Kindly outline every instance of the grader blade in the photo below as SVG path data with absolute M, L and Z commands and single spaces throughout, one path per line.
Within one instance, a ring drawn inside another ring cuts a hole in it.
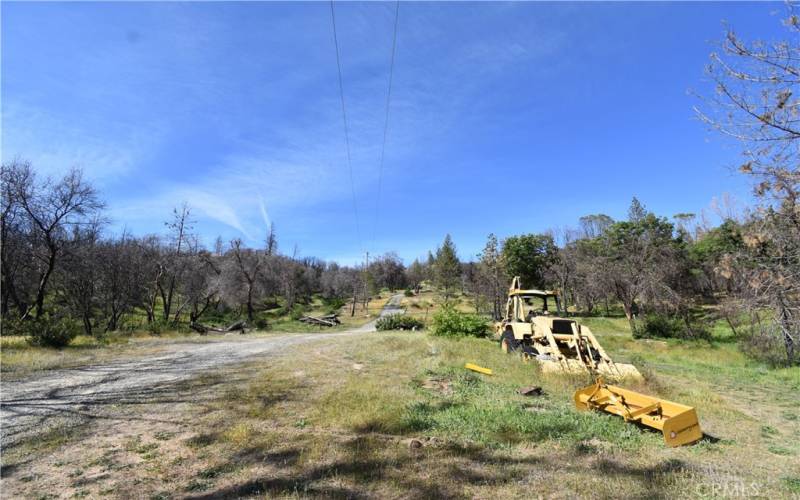
M 624 417 L 625 421 L 638 423 L 662 431 L 666 443 L 669 447 L 674 447 L 695 442 L 702 438 L 703 434 L 694 408 L 662 399 L 649 396 L 615 386 L 605 384 L 602 379 L 598 379 L 596 383 L 575 392 L 574 401 L 577 408 L 583 410 L 598 410 Z

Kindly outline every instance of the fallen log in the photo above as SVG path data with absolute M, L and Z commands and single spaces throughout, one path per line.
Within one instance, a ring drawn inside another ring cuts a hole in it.
M 340 324 L 337 315 L 333 314 L 320 317 L 304 316 L 299 319 L 299 321 L 309 324 L 316 324 L 316 325 L 332 327 Z
M 194 322 L 189 324 L 190 328 L 202 334 L 207 334 L 209 331 L 214 332 L 223 333 L 227 330 L 219 328 L 201 324 L 201 323 Z
M 189 326 L 192 330 L 196 331 L 201 334 L 206 334 L 209 332 L 225 333 L 239 330 L 243 333 L 247 332 L 246 331 L 246 323 L 243 319 L 232 324 L 225 328 L 214 327 L 195 322 L 190 323 Z
M 199 323 L 191 322 L 189 325 L 190 328 L 195 331 L 199 333 L 204 335 L 208 333 L 208 327 Z
M 244 320 L 240 320 L 228 326 L 225 330 L 227 332 L 235 331 L 237 330 L 241 330 L 243 334 L 246 330 L 246 323 Z

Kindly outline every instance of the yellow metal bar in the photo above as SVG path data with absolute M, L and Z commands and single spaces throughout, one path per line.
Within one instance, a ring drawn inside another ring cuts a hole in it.
M 479 366 L 472 363 L 465 363 L 465 368 L 470 370 L 488 375 L 492 375 L 493 374 L 491 369 Z
M 660 408 L 660 404 L 661 403 L 657 402 L 653 404 L 633 411 L 628 414 L 628 419 L 633 420 L 637 419 L 639 416 L 648 414 Z

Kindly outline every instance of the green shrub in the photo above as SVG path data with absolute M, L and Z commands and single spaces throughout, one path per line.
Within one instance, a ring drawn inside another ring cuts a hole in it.
M 645 316 L 643 323 L 634 333 L 634 338 L 664 338 L 687 339 L 702 339 L 707 340 L 711 338 L 710 330 L 704 323 L 696 322 L 689 328 L 683 319 L 663 314 L 652 313 Z
M 678 319 L 672 318 L 666 315 L 658 314 L 647 314 L 640 326 L 634 334 L 634 338 L 677 338 L 682 327 L 682 322 Z
M 323 302 L 328 309 L 329 313 L 336 313 L 348 302 L 344 299 L 339 297 L 334 297 L 332 298 L 323 298 Z
M 789 359 L 779 326 L 772 322 L 765 322 L 761 324 L 750 325 L 741 329 L 742 338 L 740 344 L 740 348 L 747 356 L 757 360 L 765 362 L 773 367 L 788 366 L 795 364 L 800 364 L 800 353 L 794 355 L 794 359 Z
M 262 316 L 258 316 L 260 317 L 255 318 L 254 323 L 255 328 L 261 330 L 265 330 L 269 329 L 269 324 L 268 320 L 264 317 Z
M 454 337 L 463 337 L 467 336 L 480 337 L 486 337 L 489 331 L 489 325 L 486 319 L 480 316 L 473 314 L 459 312 L 451 306 L 446 306 L 433 315 L 431 325 L 431 333 L 437 336 Z
M 79 321 L 66 317 L 60 317 L 52 318 L 46 315 L 43 317 L 32 321 L 26 322 L 26 328 L 29 333 L 28 342 L 32 345 L 44 347 L 62 348 L 67 346 L 76 337 L 83 331 L 83 327 Z
M 167 321 L 160 319 L 155 319 L 147 325 L 148 331 L 153 335 L 159 335 L 169 326 Z
M 298 320 L 304 316 L 305 316 L 306 309 L 303 305 L 298 303 L 293 306 L 290 312 L 290 318 L 293 320 Z
M 402 314 L 393 314 L 379 318 L 376 323 L 376 329 L 380 331 L 391 330 L 419 330 L 424 328 L 424 323 L 420 320 L 408 315 Z
M 4 318 L 0 323 L 2 335 L 7 336 L 30 336 L 30 331 L 29 326 L 33 321 L 24 321 L 14 317 L 10 317 L 6 319 Z
M 407 297 L 412 297 L 414 296 L 414 292 L 410 289 L 406 289 L 404 292 L 404 296 Z

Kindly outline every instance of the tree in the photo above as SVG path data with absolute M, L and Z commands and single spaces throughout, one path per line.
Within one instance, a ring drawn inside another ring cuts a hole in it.
M 603 236 L 590 239 L 586 238 L 579 239 L 566 245 L 562 252 L 563 260 L 570 262 L 574 262 L 570 290 L 576 307 L 591 314 L 596 306 L 602 301 L 605 306 L 606 314 L 609 314 L 609 298 L 614 296 L 613 275 L 605 268 L 606 242 L 604 231 Z
M 92 336 L 98 296 L 97 292 L 101 282 L 100 240 L 99 224 L 90 224 L 84 228 L 77 225 L 73 230 L 71 238 L 64 243 L 62 261 L 54 275 L 56 281 L 55 286 L 64 292 L 61 296 L 66 307 L 72 314 L 81 320 L 86 334 Z
M 106 322 L 104 327 L 105 331 L 113 331 L 119 329 L 125 315 L 131 313 L 135 307 L 142 306 L 148 302 L 148 296 L 152 297 L 153 305 L 157 295 L 153 275 L 158 272 L 157 259 L 152 259 L 148 246 L 124 232 L 119 239 L 104 241 L 98 247 L 98 258 L 99 284 L 96 291 L 99 304 Z M 146 308 L 148 314 L 151 318 L 155 312 Z
M 583 239 L 584 238 L 595 238 L 603 235 L 607 228 L 611 226 L 614 222 L 613 218 L 604 214 L 593 214 L 580 217 L 579 221 Z
M 460 264 L 455 246 L 450 235 L 447 234 L 442 244 L 437 250 L 433 265 L 434 269 L 434 282 L 444 291 L 445 301 L 450 299 L 454 289 L 459 285 L 461 271 Z
M 639 222 L 646 217 L 648 212 L 638 199 L 635 197 L 633 197 L 630 206 L 628 210 L 628 220 L 633 223 Z
M 24 320 L 35 307 L 37 319 L 44 314 L 44 302 L 50 280 L 62 254 L 64 245 L 71 230 L 96 219 L 95 215 L 104 205 L 93 186 L 84 180 L 81 169 L 72 169 L 60 179 L 54 180 L 49 178 L 38 184 L 29 164 L 17 162 L 5 167 L 15 172 L 6 178 L 11 184 L 8 188 L 11 195 L 10 202 L 17 203 L 29 221 L 32 255 L 35 260 L 37 283 L 33 302 L 21 316 Z
M 416 294 L 419 294 L 422 282 L 426 279 L 427 272 L 424 265 L 420 263 L 418 259 L 415 259 L 412 263 L 406 270 L 406 281 Z
M 278 243 L 277 236 L 274 223 L 270 221 L 270 223 L 265 242 L 265 249 L 266 255 L 271 256 L 277 254 L 278 248 Z
M 141 301 L 139 305 L 145 310 L 148 324 L 153 324 L 156 320 L 156 308 L 162 281 L 165 272 L 164 257 L 164 250 L 158 237 L 154 235 L 150 235 L 140 239 L 137 246 L 137 250 L 135 254 L 138 260 L 138 268 L 143 281 L 141 287 Z
M 245 247 L 241 239 L 235 239 L 230 242 L 230 254 L 228 262 L 228 270 L 227 275 L 231 278 L 228 283 L 229 295 L 235 298 L 246 307 L 247 317 L 251 322 L 254 318 L 254 306 L 262 267 L 264 262 L 256 252 Z
M 36 284 L 33 279 L 34 271 L 30 257 L 32 246 L 30 221 L 18 199 L 18 192 L 31 192 L 34 176 L 29 163 L 16 160 L 0 167 L 0 182 L 2 210 L 0 214 L 0 260 L 2 264 L 0 290 L 2 298 L 2 317 L 10 315 L 10 308 L 13 302 L 20 318 L 29 311 L 29 300 L 33 295 Z
M 379 288 L 387 287 L 392 292 L 406 285 L 405 266 L 395 252 L 389 252 L 382 256 L 377 258 L 370 263 L 370 275 L 374 278 L 376 286 Z
M 478 291 L 487 297 L 492 307 L 492 314 L 495 319 L 501 319 L 503 312 L 503 304 L 508 287 L 509 279 L 505 271 L 505 267 L 497 238 L 494 234 L 489 234 L 486 244 L 483 250 L 479 255 L 478 270 L 478 276 L 479 284 Z
M 800 82 L 800 41 L 800 19 L 793 11 L 793 5 L 789 4 L 790 13 L 783 23 L 787 31 L 786 40 L 772 43 L 761 41 L 748 42 L 740 38 L 733 29 L 729 29 L 719 51 L 712 53 L 706 71 L 716 85 L 714 94 L 705 98 L 706 106 L 695 106 L 698 117 L 712 128 L 743 143 L 745 160 L 739 169 L 744 173 L 755 177 L 759 183 L 756 187 L 756 193 L 762 196 L 770 194 L 793 205 L 797 203 L 800 181 L 800 164 L 797 160 L 800 150 L 800 94 L 797 89 Z
M 557 255 L 557 248 L 551 235 L 527 234 L 507 238 L 503 243 L 502 256 L 506 271 L 509 276 L 520 276 L 524 287 L 545 288 L 545 273 L 555 260 Z
M 781 339 L 788 364 L 798 362 L 797 344 L 800 340 L 800 217 L 800 119 L 798 112 L 800 108 L 800 66 L 800 20 L 789 3 L 789 15 L 784 21 L 786 40 L 770 43 L 759 40 L 749 42 L 742 39 L 730 28 L 720 46 L 720 51 L 711 54 L 707 72 L 716 85 L 714 94 L 705 98 L 705 106 L 695 108 L 700 118 L 713 129 L 740 142 L 745 159 L 739 170 L 756 180 L 755 194 L 762 200 L 758 212 L 747 224 L 744 236 L 745 249 L 732 257 L 736 263 L 729 268 L 741 271 L 744 286 L 740 287 L 738 296 L 752 317 L 751 328 L 764 337 Z M 761 312 L 765 308 L 772 310 L 771 319 L 762 321 Z
M 189 259 L 185 258 L 188 250 L 192 248 L 192 243 L 195 238 L 192 232 L 194 222 L 190 219 L 191 211 L 187 203 L 183 203 L 180 208 L 173 209 L 173 219 L 165 224 L 169 232 L 169 251 L 164 256 L 164 281 L 159 281 L 159 291 L 162 300 L 164 321 L 169 321 L 172 309 L 176 287 L 180 282 L 187 267 Z M 173 322 L 177 324 L 177 316 Z
M 673 239 L 673 226 L 666 219 L 657 217 L 650 212 L 642 216 L 638 212 L 641 205 L 634 197 L 630 212 L 636 215 L 629 221 L 617 222 L 608 229 L 603 238 L 603 249 L 604 257 L 602 267 L 607 276 L 617 299 L 621 301 L 627 318 L 630 323 L 632 332 L 636 333 L 635 317 L 640 299 L 652 304 L 664 301 L 671 291 L 668 285 L 668 280 L 678 257 L 678 242 Z
M 184 289 L 185 301 L 189 309 L 189 323 L 197 323 L 201 316 L 214 304 L 218 302 L 219 290 L 219 277 L 221 273 L 218 259 L 206 250 L 202 250 L 192 254 L 191 263 L 185 277 Z
M 569 289 L 573 282 L 576 269 L 575 253 L 569 250 L 573 241 L 580 234 L 574 230 L 566 228 L 551 231 L 551 237 L 556 238 L 560 241 L 561 247 L 557 249 L 555 255 L 546 271 L 546 282 L 558 284 L 559 292 L 556 303 L 560 313 L 568 311 Z M 599 229 L 603 234 L 607 228 Z
M 684 212 L 685 213 L 678 213 L 673 215 L 672 218 L 675 222 L 677 230 L 687 242 L 695 237 L 697 233 L 695 219 L 696 221 L 696 214 Z

